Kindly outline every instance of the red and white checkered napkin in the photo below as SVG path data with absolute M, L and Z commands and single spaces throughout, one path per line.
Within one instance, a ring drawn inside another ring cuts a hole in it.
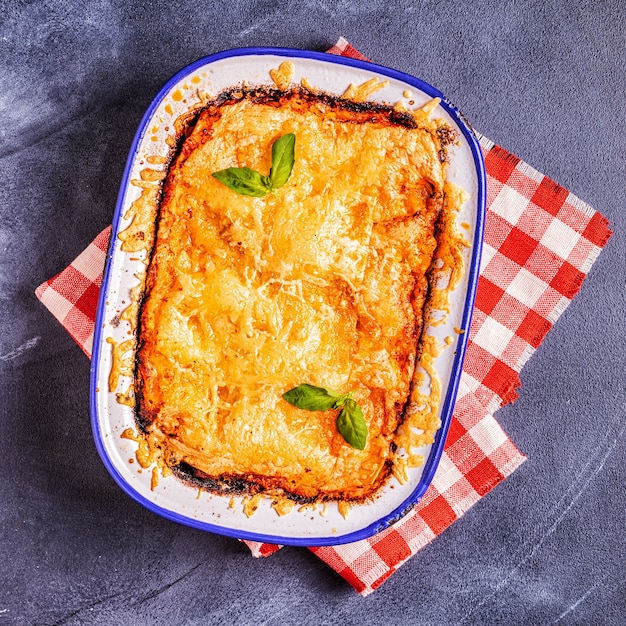
M 607 220 L 572 194 L 486 138 L 479 137 L 486 163 L 488 195 L 485 239 L 473 321 L 456 406 L 441 462 L 431 485 L 418 505 L 400 521 L 374 537 L 341 546 L 309 548 L 341 575 L 362 595 L 370 594 L 401 565 L 455 521 L 492 488 L 513 472 L 525 459 L 491 415 L 500 407 L 517 399 L 518 373 L 579 289 L 590 268 L 611 235 Z M 69 267 L 37 288 L 36 294 L 64 326 L 88 356 L 91 352 L 97 299 L 110 232 L 107 227 Z M 255 556 L 267 556 L 280 548 L 273 545 L 246 541 Z M 329 52 L 364 59 L 343 38 Z

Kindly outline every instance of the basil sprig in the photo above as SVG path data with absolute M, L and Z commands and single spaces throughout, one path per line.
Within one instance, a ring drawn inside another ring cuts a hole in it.
M 229 168 L 215 172 L 211 175 L 238 194 L 254 197 L 263 197 L 269 192 L 273 192 L 285 185 L 292 172 L 295 159 L 295 135 L 291 133 L 282 136 L 272 144 L 272 163 L 269 176 L 265 176 L 248 167 L 238 168 Z
M 341 409 L 337 417 L 336 425 L 339 432 L 349 445 L 362 451 L 366 444 L 368 433 L 367 425 L 361 408 L 356 401 L 352 399 L 352 392 L 345 394 L 340 394 L 332 390 L 303 383 L 283 394 L 282 398 L 297 408 L 313 411 L 323 411 L 331 409 Z
M 347 398 L 337 418 L 337 429 L 347 442 L 355 448 L 361 450 L 365 448 L 368 432 L 367 425 L 361 408 L 357 402 L 351 398 Z

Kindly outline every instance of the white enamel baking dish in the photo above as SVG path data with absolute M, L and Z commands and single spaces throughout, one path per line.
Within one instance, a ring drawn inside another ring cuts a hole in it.
M 158 515 L 189 526 L 242 539 L 281 544 L 316 546 L 351 542 L 368 537 L 384 529 L 408 512 L 421 498 L 430 484 L 441 456 L 452 415 L 467 342 L 469 329 L 479 269 L 486 197 L 484 164 L 478 142 L 458 111 L 437 89 L 410 75 L 371 63 L 317 52 L 272 48 L 249 48 L 223 52 L 199 60 L 180 71 L 163 87 L 149 107 L 134 138 L 124 173 L 113 221 L 113 229 L 99 301 L 91 371 L 91 421 L 96 445 L 102 460 L 114 479 L 127 494 Z M 133 255 L 122 251 L 117 234 L 126 227 L 123 215 L 141 191 L 129 182 L 137 177 L 149 158 L 167 156 L 174 133 L 174 121 L 205 92 L 215 95 L 224 90 L 243 83 L 250 85 L 270 84 L 269 71 L 288 59 L 295 65 L 294 83 L 304 76 L 319 89 L 339 95 L 352 83 L 360 84 L 374 77 L 390 82 L 387 87 L 371 96 L 371 100 L 394 103 L 402 100 L 409 109 L 417 108 L 435 97 L 442 100 L 434 115 L 443 117 L 459 131 L 460 142 L 452 151 L 448 177 L 470 194 L 457 218 L 470 242 L 466 252 L 464 278 L 451 295 L 451 309 L 444 324 L 428 330 L 443 342 L 444 337 L 454 336 L 456 341 L 437 358 L 435 366 L 443 385 L 443 401 L 439 410 L 442 424 L 433 444 L 421 450 L 426 459 L 424 466 L 410 471 L 408 483 L 402 485 L 393 477 L 372 502 L 354 507 L 346 520 L 333 503 L 324 509 L 305 508 L 280 517 L 265 500 L 251 518 L 244 515 L 240 501 L 234 508 L 229 507 L 230 498 L 204 493 L 198 498 L 198 490 L 173 477 L 160 478 L 158 486 L 152 490 L 150 471 L 141 469 L 134 460 L 137 443 L 120 436 L 128 427 L 136 430 L 133 409 L 118 403 L 114 394 L 108 391 L 107 379 L 111 368 L 111 349 L 107 340 L 122 341 L 128 338 L 129 328 L 125 322 L 119 323 L 117 315 L 128 305 L 130 289 L 137 284 L 136 273 L 145 270 L 145 265 Z

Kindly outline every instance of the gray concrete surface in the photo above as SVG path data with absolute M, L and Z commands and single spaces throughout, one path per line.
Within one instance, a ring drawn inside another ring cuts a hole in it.
M 626 7 L 621 1 L 477 2 L 352 0 L 287 2 L 238 0 L 225 3 L 101 0 L 28 2 L 0 2 L 0 624 L 435 624 L 626 624 L 625 374 L 626 246 L 626 142 L 624 106 L 626 91 Z M 233 47 L 268 45 L 325 50 L 342 35 L 377 62 L 409 72 L 437 86 L 462 109 L 475 128 L 575 193 L 610 219 L 615 233 L 578 295 L 523 372 L 519 400 L 496 416 L 529 461 L 369 597 L 361 599 L 342 579 L 305 549 L 287 548 L 266 560 L 256 560 L 236 541 L 170 523 L 141 508 L 116 487 L 96 453 L 89 426 L 89 361 L 33 295 L 34 287 L 66 266 L 110 222 L 129 145 L 146 106 L 171 75 L 199 57 Z

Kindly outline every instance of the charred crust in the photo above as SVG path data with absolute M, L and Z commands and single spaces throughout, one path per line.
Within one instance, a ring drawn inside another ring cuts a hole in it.
M 288 91 L 281 90 L 269 87 L 258 87 L 256 88 L 237 88 L 225 91 L 198 111 L 198 115 L 211 115 L 225 105 L 231 105 L 246 100 L 256 104 L 279 107 L 288 101 L 299 103 L 308 108 L 315 105 L 321 107 L 320 114 L 323 114 L 325 109 L 330 109 L 338 113 L 344 110 L 347 114 L 344 122 L 357 124 L 374 123 L 384 123 L 402 126 L 413 130 L 417 125 L 413 117 L 409 112 L 399 111 L 387 104 L 372 102 L 357 102 L 346 99 L 341 96 L 325 93 L 312 93 L 305 89 L 297 87 Z
M 442 125 L 437 129 L 436 133 L 441 143 L 442 147 L 446 147 L 456 141 L 458 134 L 453 128 L 447 125 Z
M 260 494 L 276 497 L 282 497 L 292 501 L 299 505 L 311 505 L 340 500 L 353 504 L 360 504 L 373 499 L 376 494 L 361 497 L 352 495 L 348 497 L 341 493 L 332 493 L 310 496 L 288 489 L 285 484 L 277 485 L 275 480 L 271 477 L 248 474 L 243 475 L 233 474 L 224 474 L 217 476 L 211 476 L 183 461 L 170 467 L 177 478 L 196 488 L 218 495 L 245 496 L 254 496 Z M 379 479 L 379 485 L 382 485 L 392 472 L 392 464 L 391 460 L 386 460 Z M 283 478 L 280 483 L 286 483 Z
M 447 147 L 455 142 L 459 134 L 451 127 L 447 125 L 443 125 L 438 128 L 437 129 L 436 133 L 441 146 L 438 152 L 438 158 L 441 163 L 447 163 L 449 159 Z
M 248 480 L 248 476 L 232 476 L 224 475 L 217 477 L 210 476 L 185 462 L 182 462 L 172 468 L 174 474 L 180 479 L 198 488 L 217 494 L 243 495 L 241 494 L 254 495 L 264 492 L 265 488 L 261 485 Z
M 198 488 L 214 494 L 238 496 L 252 496 L 271 491 L 275 495 L 276 489 L 273 485 L 270 489 L 265 483 L 269 478 L 252 474 L 240 475 L 233 475 L 223 474 L 219 476 L 211 476 L 185 462 L 181 462 L 172 468 L 174 474 L 181 480 Z M 281 495 L 301 505 L 316 503 L 319 499 L 291 492 L 285 491 Z
M 135 397 L 135 421 L 138 427 L 142 432 L 146 433 L 149 426 L 153 423 L 156 418 L 155 414 L 147 409 L 144 396 L 144 378 L 138 375 L 140 366 L 138 358 L 135 365 L 134 391 Z

